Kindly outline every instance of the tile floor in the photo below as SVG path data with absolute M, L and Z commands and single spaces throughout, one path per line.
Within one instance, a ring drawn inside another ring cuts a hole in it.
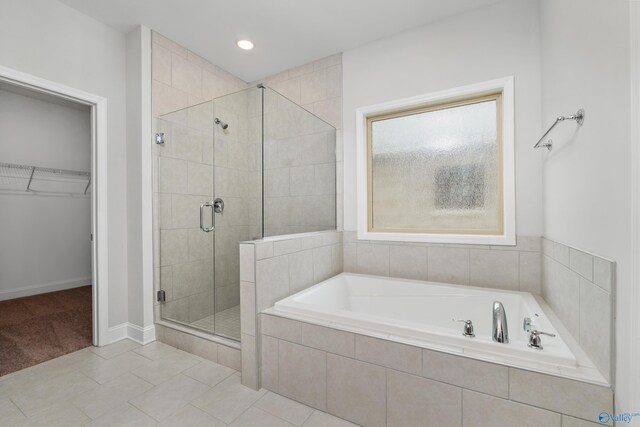
M 0 378 L 0 426 L 132 426 L 290 427 L 294 426 L 315 427 L 347 427 L 353 424 L 265 390 L 255 391 L 241 385 L 238 372 L 159 342 L 155 342 L 142 346 L 132 341 L 125 340 L 102 348 L 90 347 L 5 376 Z
M 241 331 L 240 328 L 240 305 L 238 305 L 228 309 L 196 321 L 190 324 L 206 331 L 214 332 L 218 335 L 237 340 L 240 340 Z

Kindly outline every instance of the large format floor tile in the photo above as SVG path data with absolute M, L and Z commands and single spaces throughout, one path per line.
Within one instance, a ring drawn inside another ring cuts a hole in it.
M 242 385 L 237 371 L 158 342 L 142 345 L 126 340 L 105 347 L 84 349 L 5 376 L 0 378 L 0 427 L 29 426 L 89 426 L 235 427 L 351 427 L 355 425 L 285 397 L 263 390 L 255 391 Z

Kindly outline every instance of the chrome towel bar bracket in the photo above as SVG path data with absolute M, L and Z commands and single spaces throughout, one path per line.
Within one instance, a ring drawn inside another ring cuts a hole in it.
M 533 148 L 546 147 L 550 151 L 553 145 L 553 142 L 550 138 L 547 142 L 543 143 L 545 139 L 558 123 L 562 122 L 566 120 L 574 120 L 580 125 L 584 124 L 585 113 L 584 109 L 579 109 L 574 115 L 568 116 L 561 116 L 557 117 L 555 121 L 551 126 L 538 141 Z

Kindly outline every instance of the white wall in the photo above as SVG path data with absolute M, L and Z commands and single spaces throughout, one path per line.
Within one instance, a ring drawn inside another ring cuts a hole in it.
M 540 129 L 540 65 L 538 11 L 537 2 L 528 0 L 513 0 L 478 10 L 388 38 L 345 52 L 343 56 L 344 136 L 344 230 L 356 230 L 356 172 L 355 111 L 358 107 L 490 80 L 511 75 L 515 76 L 516 142 L 516 184 L 517 234 L 538 236 L 542 235 L 541 184 L 541 154 L 530 149 Z
M 127 321 L 127 279 L 126 172 L 125 128 L 126 124 L 125 101 L 125 36 L 118 32 L 56 1 L 44 0 L 0 0 L 0 64 L 27 73 L 107 98 L 108 106 L 108 161 L 109 269 L 109 326 L 115 326 Z
M 640 374 L 630 372 L 629 348 L 632 341 L 630 326 L 633 314 L 638 308 L 629 306 L 632 299 L 631 266 L 631 239 L 630 110 L 630 47 L 629 2 L 604 0 L 541 0 L 542 65 L 542 112 L 545 126 L 552 122 L 556 116 L 571 114 L 581 107 L 587 111 L 584 125 L 578 129 L 575 123 L 563 123 L 553 136 L 554 150 L 544 155 L 544 237 L 609 258 L 617 262 L 617 350 L 616 403 L 620 411 L 630 411 L 638 402 L 628 401 L 630 383 Z
M 126 82 L 127 116 L 127 225 L 128 237 L 127 244 L 128 266 L 128 320 L 131 326 L 129 333 L 132 338 L 145 342 L 153 338 L 153 333 L 149 331 L 153 326 L 153 276 L 152 215 L 151 124 L 151 32 L 148 28 L 141 26 L 126 35 Z
M 50 197 L 40 196 L 0 194 L 0 296 L 0 300 L 13 298 L 83 285 L 91 284 L 90 198 Z M 91 118 L 88 107 L 66 105 L 32 97 L 25 94 L 0 90 L 0 161 L 5 162 L 53 168 L 90 171 L 91 143 Z

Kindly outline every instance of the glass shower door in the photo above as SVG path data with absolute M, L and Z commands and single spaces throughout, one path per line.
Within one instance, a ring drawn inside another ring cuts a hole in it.
M 154 165 L 157 175 L 154 201 L 156 237 L 159 241 L 158 266 L 157 272 L 164 300 L 159 307 L 162 319 L 210 332 L 215 332 L 214 248 L 213 215 L 211 207 L 214 193 L 213 176 L 213 150 L 212 103 L 208 102 L 162 116 L 158 121 L 157 129 L 164 134 L 164 144 L 155 145 Z
M 262 94 L 260 89 L 252 88 L 215 99 L 213 103 L 214 187 L 214 199 L 218 201 L 220 209 L 216 209 L 214 238 L 215 302 L 215 323 L 214 330 L 217 335 L 237 340 L 240 340 L 240 296 L 239 243 L 243 241 L 262 238 Z

